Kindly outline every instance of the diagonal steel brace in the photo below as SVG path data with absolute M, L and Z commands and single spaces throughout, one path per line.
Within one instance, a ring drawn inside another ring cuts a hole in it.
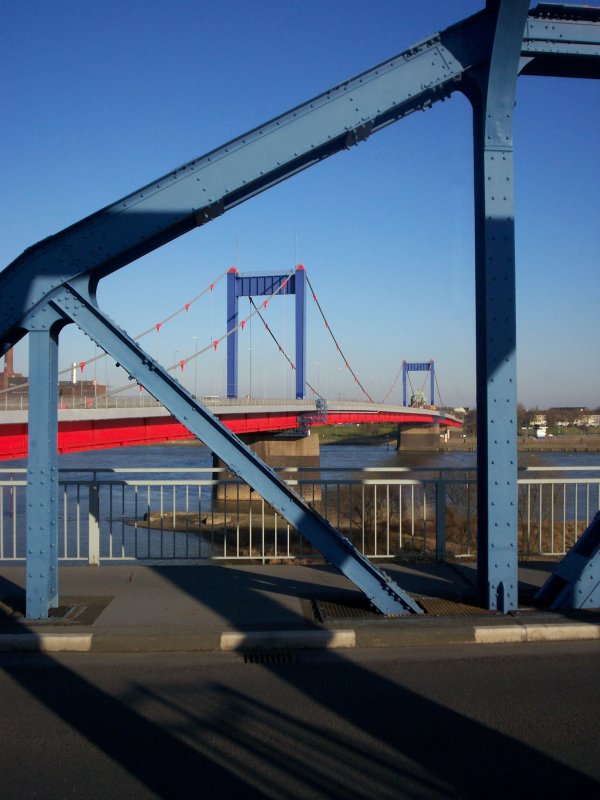
M 310 542 L 343 574 L 352 581 L 384 615 L 420 614 L 423 609 L 385 573 L 373 564 L 308 503 L 291 489 L 248 447 L 205 407 L 201 404 L 154 360 L 125 332 L 105 316 L 88 294 L 87 290 L 66 283 L 52 295 L 49 305 L 77 326 L 120 364 L 186 427 L 209 447 L 228 467 L 257 492 Z

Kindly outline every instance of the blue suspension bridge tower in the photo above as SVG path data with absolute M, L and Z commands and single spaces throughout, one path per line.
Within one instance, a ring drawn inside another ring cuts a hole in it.
M 413 371 L 425 371 L 429 373 L 430 391 L 430 404 L 431 406 L 435 405 L 435 384 L 434 363 L 433 359 L 426 362 L 407 362 L 405 359 L 402 364 L 403 405 L 407 407 L 407 386 L 408 372 Z
M 236 268 L 232 266 L 227 275 L 227 398 L 237 398 L 239 390 L 238 381 L 239 360 L 238 331 L 238 301 L 240 297 L 246 297 L 282 295 L 295 295 L 295 361 L 293 365 L 296 376 L 296 399 L 303 399 L 305 395 L 306 325 L 306 273 L 302 265 L 298 265 L 292 274 L 240 274 Z

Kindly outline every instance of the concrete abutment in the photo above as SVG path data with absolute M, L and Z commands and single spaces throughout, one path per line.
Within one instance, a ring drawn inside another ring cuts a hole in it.
M 284 473 L 283 478 L 303 480 L 303 484 L 293 488 L 310 502 L 321 499 L 320 484 L 310 482 L 320 480 L 320 446 L 318 433 L 302 436 L 266 435 L 262 433 L 256 434 L 245 434 L 240 437 L 265 463 L 274 468 L 307 468 L 311 470 L 294 475 L 292 472 Z M 260 496 L 245 483 L 227 484 L 219 483 L 215 488 L 214 497 L 221 502 L 244 500 L 259 500 Z M 223 473 L 215 473 L 213 478 L 223 481 L 235 480 L 236 476 L 230 470 Z M 213 455 L 213 466 L 218 467 L 227 466 L 217 457 Z
M 397 450 L 402 451 L 431 451 L 439 449 L 440 441 L 440 425 L 436 423 L 429 425 L 420 425 L 398 424 Z

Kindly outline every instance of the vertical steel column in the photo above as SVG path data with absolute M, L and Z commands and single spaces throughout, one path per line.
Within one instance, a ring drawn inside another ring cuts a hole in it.
M 478 578 L 481 601 L 489 608 L 507 613 L 517 607 L 517 456 L 516 433 L 516 331 L 513 162 L 513 143 L 512 138 L 515 91 L 523 33 L 529 4 L 527 0 L 502 0 L 498 3 L 488 2 L 488 9 L 497 8 L 497 18 L 492 54 L 487 68 L 475 75 L 477 90 L 470 96 L 474 113 L 476 295 L 478 479 Z
M 228 272 L 227 277 L 227 312 L 226 331 L 234 331 L 227 337 L 227 360 L 226 369 L 227 379 L 226 394 L 227 398 L 238 398 L 238 334 L 237 330 L 238 320 L 238 307 L 237 286 L 238 270 L 233 266 Z
M 306 274 L 303 266 L 299 264 L 293 277 L 295 292 L 295 331 L 296 361 L 295 365 L 296 373 L 296 399 L 303 399 L 305 395 L 306 367 Z
M 29 370 L 30 374 L 28 428 L 28 464 L 27 468 L 26 515 L 27 534 L 26 545 L 26 617 L 32 619 L 47 618 L 49 608 L 58 606 L 58 469 L 57 446 L 58 413 L 57 406 L 58 366 L 58 328 L 48 328 L 29 330 Z
M 406 361 L 407 360 L 403 360 L 402 365 L 402 388 L 403 406 L 406 407 L 407 405 L 407 379 L 408 365 Z

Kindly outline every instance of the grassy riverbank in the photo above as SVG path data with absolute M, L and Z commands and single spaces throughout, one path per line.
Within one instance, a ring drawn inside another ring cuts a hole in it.
M 375 445 L 389 442 L 395 445 L 397 432 L 395 423 L 387 424 L 368 424 L 325 426 L 313 428 L 313 435 L 318 433 L 321 444 Z M 539 440 L 533 437 L 518 436 L 518 451 L 523 452 L 600 452 L 600 433 L 581 433 L 574 434 L 562 434 Z M 463 437 L 461 432 L 452 430 L 449 440 L 445 442 L 440 438 L 439 451 L 475 451 L 477 447 L 477 439 L 473 436 Z
M 321 445 L 337 444 L 346 445 L 384 445 L 389 442 L 391 446 L 396 447 L 397 428 L 396 423 L 366 424 L 321 426 L 312 428 L 312 435 L 318 435 Z M 531 437 L 518 436 L 518 451 L 523 452 L 600 452 L 600 433 L 595 433 L 567 435 L 564 434 L 548 437 L 542 441 Z M 451 429 L 451 435 L 447 443 L 440 438 L 437 451 L 477 451 L 477 439 L 473 436 L 463 437 L 460 429 Z M 197 439 L 190 439 L 163 443 L 167 445 L 178 446 L 184 445 L 203 446 Z
M 385 444 L 388 440 L 395 442 L 397 434 L 397 427 L 395 423 L 389 423 L 375 424 L 366 423 L 362 424 L 342 425 L 326 425 L 312 428 L 312 435 L 318 434 L 321 444 L 367 444 L 372 445 L 380 443 Z

